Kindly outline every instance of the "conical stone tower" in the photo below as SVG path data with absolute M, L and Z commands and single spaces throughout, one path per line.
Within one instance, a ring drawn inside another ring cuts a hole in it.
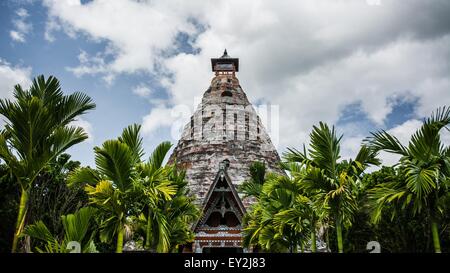
M 239 70 L 239 59 L 229 57 L 226 50 L 222 57 L 211 59 L 212 70 L 215 74 L 208 89 L 204 93 L 200 104 L 192 116 L 190 121 L 184 128 L 181 137 L 168 162 L 176 160 L 177 164 L 186 170 L 186 176 L 192 194 L 196 195 L 198 204 L 202 207 L 203 211 L 202 217 L 194 227 L 196 239 L 191 251 L 200 252 L 207 252 L 228 249 L 241 250 L 241 229 L 242 217 L 247 207 L 252 203 L 251 199 L 242 200 L 236 190 L 237 186 L 250 178 L 249 166 L 256 161 L 264 162 L 268 172 L 283 173 L 277 165 L 280 158 L 257 114 L 240 85 L 236 75 Z

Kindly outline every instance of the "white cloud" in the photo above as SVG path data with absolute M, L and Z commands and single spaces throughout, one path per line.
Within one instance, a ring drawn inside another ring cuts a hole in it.
M 141 97 L 147 97 L 153 93 L 151 89 L 147 85 L 143 84 L 140 84 L 133 88 L 132 92 L 137 95 Z
M 12 41 L 20 42 L 22 43 L 26 41 L 26 36 L 32 29 L 32 25 L 31 23 L 26 21 L 29 16 L 28 12 L 25 8 L 21 8 L 16 11 L 16 18 L 12 21 L 14 26 L 14 29 L 10 31 L 10 37 L 14 40 Z
M 209 59 L 220 55 L 225 46 L 231 56 L 240 57 L 239 79 L 250 100 L 280 105 L 280 150 L 288 146 L 298 147 L 307 140 L 311 127 L 319 121 L 336 123 L 344 110 L 351 104 L 360 104 L 362 110 L 373 123 L 382 128 L 397 99 L 417 100 L 414 116 L 427 116 L 435 108 L 450 101 L 450 52 L 449 3 L 412 0 L 406 4 L 399 1 L 381 1 L 381 5 L 369 5 L 367 1 L 287 1 L 155 1 L 97 0 L 85 4 L 72 0 L 61 1 L 45 0 L 49 12 L 49 20 L 56 20 L 69 35 L 81 35 L 95 41 L 107 42 L 106 50 L 80 60 L 80 65 L 71 69 L 76 75 L 100 74 L 111 82 L 117 74 L 143 72 L 156 75 L 167 90 L 169 99 L 166 104 L 154 108 L 144 119 L 144 129 L 149 133 L 161 127 L 170 127 L 174 119 L 170 115 L 170 106 L 182 104 L 191 106 L 194 97 L 201 95 L 208 86 L 211 76 Z M 356 141 L 364 137 L 359 131 L 345 131 L 344 147 L 348 155 L 357 149 Z M 198 54 L 179 53 L 176 39 L 181 32 L 190 35 L 189 43 Z
M 11 30 L 10 32 L 10 36 L 14 41 L 21 42 L 25 42 L 25 39 L 23 34 L 18 32 L 18 31 Z
M 175 118 L 171 116 L 171 109 L 167 107 L 163 106 L 161 107 L 157 107 L 153 109 L 151 113 L 147 115 L 143 118 L 142 129 L 144 134 L 147 134 L 152 132 L 158 128 L 160 127 L 169 126 L 174 122 Z
M 87 52 L 83 51 L 82 50 L 78 56 L 78 59 L 80 63 L 80 66 L 73 68 L 68 68 L 68 70 L 72 72 L 78 77 L 80 77 L 87 74 L 95 74 L 102 73 L 106 72 L 105 63 L 100 53 L 95 56 L 90 56 Z
M 177 140 L 181 135 L 182 130 L 184 126 L 189 119 L 191 114 L 191 109 L 184 105 L 179 105 L 175 107 L 169 107 L 165 105 L 158 105 L 160 106 L 155 106 L 149 114 L 143 117 L 142 128 L 144 135 L 150 135 L 154 134 L 157 130 L 165 127 L 170 129 L 170 134 L 173 141 Z
M 0 98 L 10 98 L 11 100 L 15 84 L 20 84 L 24 89 L 28 88 L 31 83 L 30 79 L 31 69 L 30 67 L 25 67 L 13 66 L 9 63 L 5 61 L 0 58 Z
M 71 126 L 75 126 L 83 128 L 86 134 L 88 135 L 88 139 L 86 141 L 89 143 L 93 143 L 94 139 L 93 130 L 92 124 L 88 121 L 82 118 L 77 118 L 77 119 L 71 122 L 70 124 Z
M 391 134 L 398 138 L 398 139 L 403 145 L 407 145 L 408 144 L 411 137 L 422 125 L 422 121 L 416 119 L 412 119 L 407 121 L 402 124 L 395 127 L 387 131 Z
M 98 41 L 106 41 L 114 56 L 112 61 L 103 63 L 104 70 L 100 69 L 94 64 L 94 69 L 88 70 L 90 64 L 81 64 L 83 73 L 132 73 L 141 70 L 150 72 L 155 69 L 161 54 L 167 50 L 173 49 L 174 40 L 179 33 L 183 32 L 192 35 L 197 31 L 194 25 L 189 19 L 189 15 L 185 13 L 184 3 L 176 6 L 171 6 L 164 1 L 153 2 L 147 1 L 131 1 L 123 0 L 107 1 L 103 0 L 90 2 L 82 5 L 79 1 L 68 0 L 64 1 L 48 0 L 43 2 L 49 7 L 49 20 L 57 20 L 66 32 L 78 32 L 86 35 L 91 39 Z M 78 68 L 73 69 L 79 73 Z
M 61 30 L 61 26 L 57 21 L 53 19 L 49 19 L 46 23 L 44 35 L 44 39 L 50 42 L 54 42 L 55 41 L 54 32 Z

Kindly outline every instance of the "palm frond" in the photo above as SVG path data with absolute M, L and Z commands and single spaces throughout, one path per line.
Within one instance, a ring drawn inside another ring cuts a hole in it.
M 162 142 L 157 146 L 151 155 L 149 159 L 150 164 L 154 166 L 156 168 L 160 168 L 168 152 L 172 146 L 173 145 L 169 142 Z
M 72 214 L 60 216 L 62 221 L 65 233 L 65 241 L 75 241 L 81 243 L 84 241 L 89 229 L 92 220 L 96 212 L 95 208 L 89 207 L 85 207 Z
M 144 154 L 144 149 L 143 151 L 142 143 L 143 141 L 141 135 L 140 137 L 140 132 L 141 126 L 136 124 L 134 124 L 127 127 L 123 130 L 122 134 L 119 138 L 119 141 L 124 143 L 129 147 L 133 154 L 135 162 L 140 162 Z
M 54 114 L 59 121 L 61 125 L 65 126 L 76 119 L 77 117 L 82 115 L 88 111 L 95 109 L 96 105 L 95 104 L 90 97 L 83 93 L 79 92 L 75 92 L 70 95 L 62 97 L 57 109 L 57 110 Z
M 27 225 L 23 233 L 33 238 L 47 242 L 52 241 L 56 241 L 56 240 L 47 227 L 44 223 L 43 221 L 39 221 L 35 223 L 30 225 Z
M 238 191 L 239 191 L 244 194 L 245 197 L 258 197 L 260 194 L 262 190 L 262 185 L 264 184 L 266 176 L 266 168 L 264 163 L 256 161 L 257 162 L 253 162 L 250 166 L 250 180 L 245 181 L 238 187 Z
M 313 129 L 310 135 L 311 139 L 311 147 L 309 150 L 310 155 L 315 164 L 320 168 L 326 171 L 329 176 L 335 176 L 336 172 L 336 168 L 337 162 L 340 157 L 340 143 L 342 136 L 337 137 L 334 127 L 330 129 L 326 123 L 320 122 L 318 127 L 313 125 Z
M 373 165 L 377 166 L 381 164 L 381 163 L 380 159 L 376 156 L 378 156 L 378 152 L 376 150 L 372 149 L 368 146 L 364 145 L 362 145 L 356 157 L 355 156 L 355 161 L 360 163 L 361 165 L 360 170 L 362 171 L 368 167 L 368 166 Z
M 255 161 L 250 166 L 250 177 L 251 177 L 253 182 L 259 184 L 263 184 L 265 180 L 266 170 L 265 164 L 263 162 Z
M 154 233 L 155 231 L 158 235 L 153 237 L 157 238 L 156 243 L 156 251 L 160 253 L 164 253 L 169 251 L 170 245 L 170 228 L 165 214 L 159 212 L 159 211 L 155 211 L 154 210 L 153 215 L 157 224 L 156 228 L 154 228 Z
M 381 131 L 373 133 L 371 133 L 372 136 L 366 139 L 365 142 L 367 142 L 370 147 L 377 151 L 383 150 L 392 153 L 398 154 L 404 156 L 408 156 L 409 154 L 407 148 L 401 144 L 401 142 L 394 136 L 383 130 L 381 130 Z
M 101 174 L 105 176 L 115 184 L 120 190 L 124 192 L 132 186 L 131 174 L 134 166 L 134 160 L 133 154 L 129 147 L 125 144 L 119 141 L 115 140 L 109 140 L 104 142 L 101 148 L 97 147 L 94 148 L 95 152 L 95 161 L 97 168 Z
M 83 141 L 88 137 L 87 135 L 81 127 L 76 127 L 73 126 L 69 127 L 60 127 L 56 129 L 50 138 L 48 142 L 52 143 L 51 147 L 51 151 L 52 157 L 50 158 L 54 158 L 62 153 L 70 147 Z
M 386 208 L 390 206 L 404 202 L 408 203 L 412 200 L 408 196 L 408 192 L 400 183 L 396 182 L 387 182 L 377 185 L 374 189 L 369 190 L 369 194 L 368 199 L 370 203 L 372 210 L 371 219 L 373 223 L 378 223 L 381 219 L 383 213 Z
M 288 162 L 294 162 L 302 164 L 307 164 L 311 162 L 310 159 L 308 159 L 305 145 L 303 145 L 303 152 L 300 151 L 294 148 L 287 148 L 288 152 L 285 152 L 283 155 L 283 159 Z
M 94 185 L 98 183 L 101 179 L 101 177 L 99 173 L 95 170 L 90 168 L 91 167 L 82 167 L 76 169 L 70 173 L 69 174 L 67 178 L 67 183 L 69 187 L 75 186 L 78 185 Z
M 259 197 L 259 196 L 261 193 L 262 189 L 262 185 L 257 183 L 255 183 L 252 181 L 244 181 L 240 186 L 239 184 L 238 191 L 244 194 L 244 198 L 251 197 Z
M 406 174 L 406 187 L 412 192 L 416 194 L 419 199 L 427 195 L 432 191 L 436 189 L 437 185 L 435 180 L 437 171 L 437 166 L 424 167 L 418 166 L 415 164 L 407 164 L 405 168 Z
M 413 157 L 422 161 L 426 162 L 431 160 L 433 156 L 439 156 L 442 150 L 442 146 L 440 138 L 440 132 L 442 129 L 450 124 L 450 108 L 439 108 L 428 118 L 424 122 L 420 129 L 415 132 L 411 138 L 410 142 L 408 147 L 410 152 Z

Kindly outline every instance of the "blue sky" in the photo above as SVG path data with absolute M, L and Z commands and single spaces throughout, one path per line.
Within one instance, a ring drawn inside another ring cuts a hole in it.
M 181 104 L 192 110 L 196 102 L 207 88 L 212 77 L 209 59 L 220 56 L 225 46 L 231 56 L 240 58 L 241 70 L 238 76 L 244 90 L 254 104 L 270 104 L 279 106 L 279 131 L 273 131 L 279 153 L 290 147 L 298 147 L 307 141 L 312 125 L 321 120 L 334 124 L 345 137 L 343 141 L 343 157 L 353 157 L 362 139 L 374 130 L 385 129 L 397 134 L 404 142 L 420 125 L 420 120 L 438 106 L 450 105 L 450 42 L 449 1 L 370 1 L 282 1 L 190 1 L 140 1 L 126 0 L 96 1 L 52 0 L 0 1 L 0 96 L 9 97 L 15 83 L 29 84 L 29 80 L 40 74 L 57 76 L 65 92 L 84 91 L 97 103 L 97 109 L 85 115 L 79 123 L 88 129 L 90 140 L 68 151 L 84 164 L 93 165 L 93 147 L 108 139 L 117 137 L 123 128 L 132 123 L 143 124 L 144 145 L 148 153 L 162 140 L 178 141 L 173 125 L 185 120 L 171 114 Z M 394 158 L 383 154 L 386 163 L 394 163 Z
M 21 4 L 10 2 L 0 2 L 1 33 L 0 46 L 1 58 L 12 64 L 32 68 L 31 78 L 42 74 L 46 76 L 52 75 L 58 78 L 65 92 L 83 91 L 92 97 L 97 106 L 96 110 L 82 117 L 92 125 L 92 141 L 86 142 L 69 150 L 74 159 L 80 160 L 85 164 L 94 164 L 92 148 L 107 139 L 114 138 L 120 134 L 123 128 L 133 123 L 142 123 L 142 117 L 150 111 L 151 105 L 145 100 L 131 92 L 137 82 L 150 79 L 149 75 L 120 75 L 112 85 L 108 85 L 96 76 L 77 77 L 66 68 L 78 65 L 77 57 L 81 50 L 88 52 L 94 52 L 104 47 L 104 43 L 94 42 L 82 37 L 74 39 L 63 33 L 56 33 L 54 42 L 47 41 L 44 36 L 47 16 L 47 9 L 39 2 Z M 27 21 L 32 24 L 33 30 L 26 35 L 26 42 L 15 42 L 10 36 L 10 30 L 14 28 L 13 21 L 17 16 L 16 12 L 21 8 L 26 9 L 29 14 Z M 147 150 L 151 152 L 151 146 Z M 164 96 L 163 91 L 160 96 Z

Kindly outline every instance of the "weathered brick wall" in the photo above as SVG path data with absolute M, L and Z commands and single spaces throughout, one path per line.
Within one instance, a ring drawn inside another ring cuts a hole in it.
M 282 173 L 277 164 L 280 158 L 256 112 L 248 100 L 237 79 L 233 74 L 215 76 L 211 81 L 211 85 L 204 94 L 201 103 L 188 123 L 184 128 L 182 135 L 169 160 L 170 163 L 176 158 L 178 164 L 185 169 L 191 192 L 197 196 L 198 202 L 202 203 L 219 169 L 219 163 L 226 159 L 230 161 L 228 173 L 235 187 L 249 178 L 249 168 L 252 162 L 257 161 L 264 162 L 268 171 Z M 251 200 L 243 200 L 244 204 L 247 208 Z

